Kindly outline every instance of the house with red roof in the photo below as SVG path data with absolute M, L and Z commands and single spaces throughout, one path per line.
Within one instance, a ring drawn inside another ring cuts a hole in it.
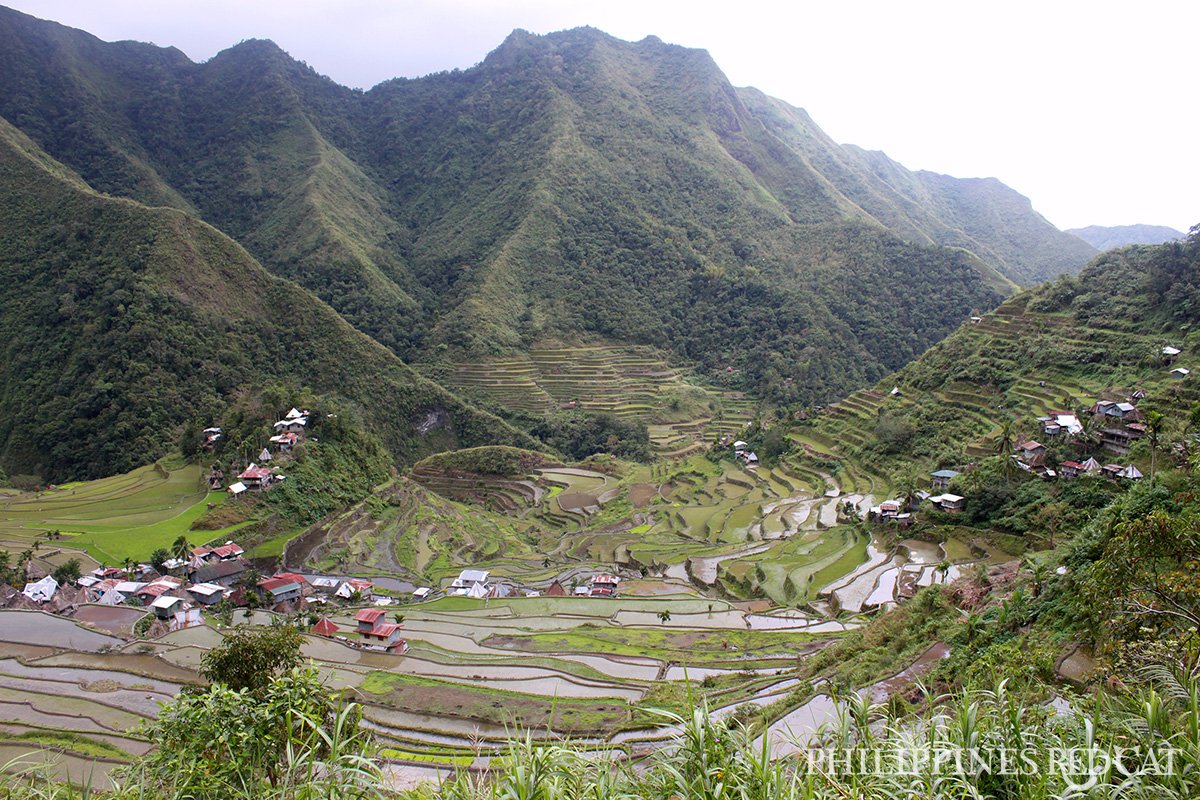
M 239 481 L 243 483 L 249 491 L 262 491 L 271 487 L 274 482 L 274 474 L 269 468 L 261 467 L 252 462 L 249 467 L 238 475 Z
M 374 628 L 379 621 L 386 615 L 386 611 L 381 608 L 368 608 L 360 611 L 355 615 L 355 619 L 358 624 L 358 633 L 364 633 Z
M 340 631 L 339 626 L 326 617 L 322 617 L 311 629 L 313 633 L 324 636 L 331 637 L 337 635 Z
M 402 652 L 407 649 L 407 642 L 400 636 L 402 625 L 395 623 L 380 623 L 367 631 L 359 630 L 363 637 L 383 649 L 391 651 L 398 650 Z
M 272 577 L 258 581 L 259 593 L 267 604 L 272 606 L 276 604 L 301 599 L 301 584 L 294 580 L 276 577 Z

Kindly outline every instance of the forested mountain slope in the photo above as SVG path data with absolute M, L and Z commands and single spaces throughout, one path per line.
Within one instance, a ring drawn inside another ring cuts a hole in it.
M 125 42 L 106 44 L 85 33 L 0 9 L 0 113 L 99 190 L 191 212 L 233 237 L 271 271 L 307 286 L 359 328 L 404 358 L 459 362 L 526 349 L 536 341 L 612 340 L 658 345 L 714 374 L 732 372 L 739 386 L 783 400 L 829 399 L 897 368 L 940 338 L 973 309 L 993 307 L 1016 281 L 1036 280 L 1079 265 L 1089 252 L 1048 225 L 1010 190 L 937 185 L 892 163 L 886 180 L 867 155 L 832 143 L 802 113 L 749 91 L 734 89 L 706 53 L 647 40 L 629 44 L 588 28 L 539 37 L 518 31 L 476 68 L 387 83 L 364 93 L 336 85 L 265 41 L 247 41 L 197 65 L 175 50 Z
M 1048 442 L 1036 417 L 1055 411 L 1078 414 L 1081 420 L 1098 399 L 1126 401 L 1138 390 L 1147 394 L 1139 406 L 1158 410 L 1180 430 L 1200 392 L 1195 380 L 1200 342 L 1200 235 L 1194 233 L 1187 239 L 1155 246 L 1132 246 L 1101 254 L 1080 273 L 1013 297 L 977 322 L 969 322 L 894 375 L 824 410 L 797 430 L 798 440 L 813 450 L 835 455 L 888 476 L 913 470 L 913 464 L 955 468 L 1003 450 L 1002 444 L 1026 437 Z M 1101 429 L 1089 427 L 1075 448 L 1062 450 L 1061 458 L 1084 457 L 1101 445 Z M 1130 458 L 1147 461 L 1148 438 L 1134 444 Z M 1170 372 L 1179 366 L 1194 372 L 1182 379 Z M 1163 355 L 1166 345 L 1182 351 L 1177 357 Z
M 912 241 L 969 249 L 1000 270 L 1004 275 L 1021 284 L 1030 285 L 1078 270 L 1096 252 L 1089 246 L 1082 246 L 1034 212 L 1028 199 L 995 179 L 960 179 L 925 171 L 911 172 L 881 152 L 836 143 L 822 131 L 805 111 L 751 89 L 738 89 L 739 98 L 763 125 L 817 168 L 848 199 L 892 230 Z
M 183 212 L 100 195 L 11 126 L 0 120 L 0 397 L 0 462 L 9 473 L 37 473 L 51 481 L 107 475 L 147 463 L 176 446 L 185 423 L 214 420 L 231 398 L 269 382 L 311 389 L 337 399 L 358 415 L 402 463 L 450 447 L 495 442 L 524 443 L 530 441 L 496 419 L 465 406 L 446 391 L 415 374 L 392 353 L 352 327 L 303 288 L 269 274 L 240 247 L 218 231 Z

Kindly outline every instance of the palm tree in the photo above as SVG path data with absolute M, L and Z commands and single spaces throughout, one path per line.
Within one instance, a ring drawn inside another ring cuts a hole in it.
M 1154 410 L 1148 410 L 1145 415 L 1145 423 L 1149 436 L 1151 452 L 1151 481 L 1154 481 L 1156 469 L 1156 456 L 1159 443 L 1159 437 L 1164 423 L 1165 417 L 1161 412 Z
M 181 535 L 176 538 L 171 547 L 172 552 L 177 559 L 186 561 L 192 549 L 192 545 L 188 540 L 186 535 Z
M 397 612 L 393 614 L 393 619 L 396 624 L 402 624 L 406 617 L 403 613 Z
M 1085 456 L 1090 456 L 1100 441 L 1098 430 L 1099 423 L 1094 416 L 1085 416 L 1081 423 L 1082 427 L 1080 432 L 1075 436 L 1075 440 L 1081 447 Z
M 657 614 L 658 619 L 664 624 L 670 621 L 671 617 L 671 613 L 667 610 L 664 609 Z
M 1015 424 L 1013 418 L 1006 418 L 1002 423 L 995 444 L 995 451 L 1001 460 L 1001 469 L 1007 481 L 1011 483 L 1013 465 L 1011 456 L 1014 445 L 1014 428 Z
M 894 475 L 892 479 L 892 485 L 893 489 L 899 496 L 903 498 L 906 510 L 911 510 L 912 506 L 913 500 L 923 484 L 914 472 L 910 471 L 906 471 Z

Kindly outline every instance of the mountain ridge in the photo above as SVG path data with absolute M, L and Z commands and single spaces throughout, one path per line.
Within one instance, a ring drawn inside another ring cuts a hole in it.
M 102 475 L 154 460 L 176 445 L 183 422 L 216 419 L 236 395 L 275 381 L 328 394 L 366 422 L 400 464 L 462 443 L 533 443 L 495 418 L 472 409 L 401 363 L 390 351 L 356 330 L 300 287 L 264 271 L 245 250 L 212 227 L 179 210 L 101 195 L 35 147 L 32 141 L 0 119 L 0 185 L 6 187 L 0 206 L 0 268 L 6 279 L 0 299 L 5 369 L 0 372 L 0 453 L 9 471 L 41 474 L 52 480 Z
M 948 190 L 931 189 L 892 161 L 890 182 L 867 174 L 866 160 L 769 98 L 732 87 L 708 53 L 647 38 L 631 44 L 589 28 L 539 36 L 517 31 L 472 69 L 383 82 L 365 92 L 342 87 L 265 40 L 246 40 L 197 65 L 173 50 L 132 43 L 109 45 L 87 34 L 0 9 L 0 113 L 99 191 L 178 209 L 219 228 L 269 271 L 303 286 L 406 362 L 450 364 L 527 351 L 536 341 L 611 341 L 655 346 L 698 368 L 701 378 L 783 402 L 826 402 L 892 371 L 937 341 L 970 313 L 993 306 L 1016 289 L 1010 275 L 1041 275 L 1036 259 L 1017 271 L 1009 226 L 1045 234 L 1034 249 L 1055 250 L 1064 239 L 1024 203 L 993 210 L 988 197 L 972 217 Z M 876 199 L 855 202 L 852 184 Z M 942 210 L 917 208 L 936 199 Z M 840 162 L 837 175 L 820 165 Z
M 1152 245 L 1185 238 L 1186 234 L 1168 226 L 1139 224 L 1116 226 L 1102 226 L 1096 225 L 1065 230 L 1065 232 L 1078 237 L 1097 249 L 1103 251 L 1132 244 L 1141 245 Z

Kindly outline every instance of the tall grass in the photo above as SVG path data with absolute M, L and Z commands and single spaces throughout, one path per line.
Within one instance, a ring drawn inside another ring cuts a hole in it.
M 1200 675 L 1177 666 L 1149 669 L 1142 684 L 1114 695 L 1075 699 L 1070 710 L 1031 702 L 1003 682 L 993 688 L 926 697 L 921 714 L 900 716 L 856 693 L 836 698 L 838 715 L 790 757 L 773 758 L 768 743 L 759 733 L 712 717 L 702 707 L 687 715 L 665 715 L 679 732 L 670 746 L 635 762 L 611 751 L 591 752 L 566 743 L 542 744 L 527 736 L 515 739 L 484 773 L 462 771 L 442 784 L 394 794 L 386 789 L 385 768 L 364 753 L 351 709 L 333 723 L 305 725 L 269 780 L 249 772 L 245 781 L 195 792 L 194 783 L 173 781 L 145 760 L 119 776 L 117 785 L 94 791 L 57 782 L 41 768 L 11 779 L 0 791 L 2 800 L 163 800 L 188 797 L 230 800 L 362 800 L 396 796 L 410 800 L 750 800 L 879 800 L 933 798 L 952 800 L 1044 800 L 1074 798 L 1117 800 L 1194 800 L 1200 796 Z M 1096 768 L 1066 769 L 1069 753 L 1093 756 Z

